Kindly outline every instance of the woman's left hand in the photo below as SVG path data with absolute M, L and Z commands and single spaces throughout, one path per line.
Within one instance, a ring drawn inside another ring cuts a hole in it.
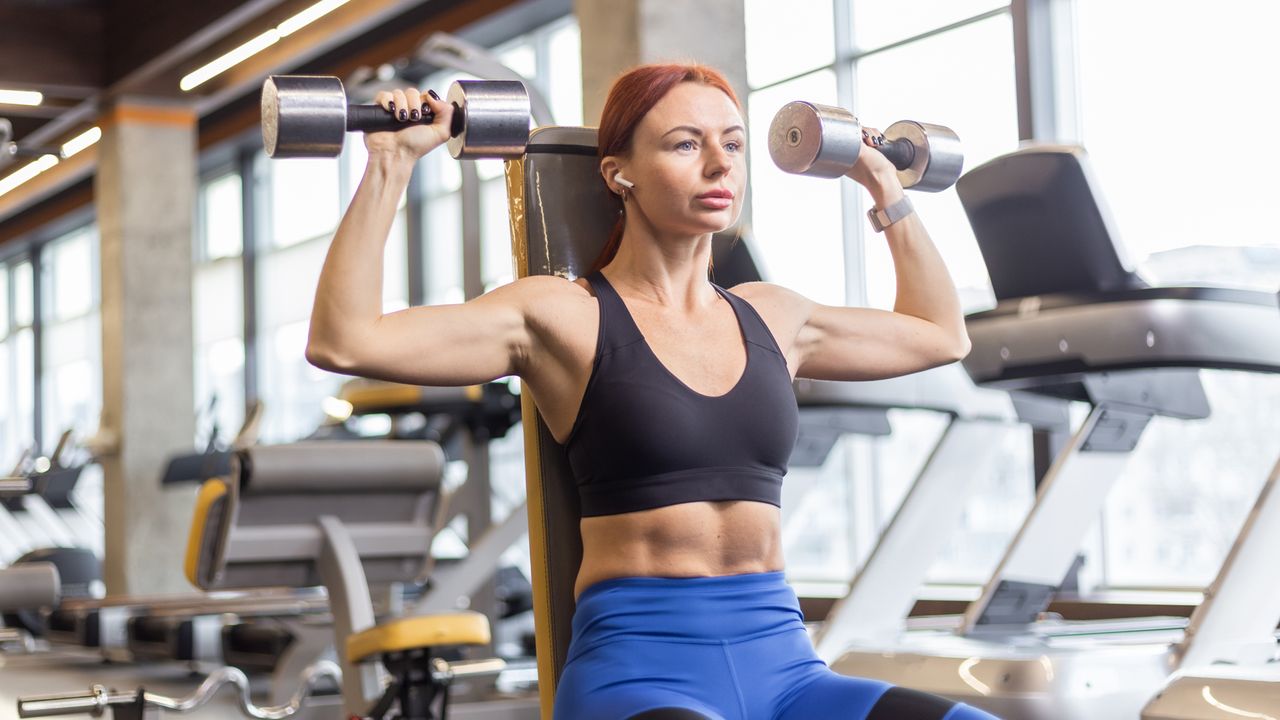
M 897 183 L 897 169 L 877 148 L 887 142 L 881 132 L 876 128 L 863 127 L 863 147 L 853 168 L 849 171 L 848 176 L 870 190 L 878 190 L 887 183 Z

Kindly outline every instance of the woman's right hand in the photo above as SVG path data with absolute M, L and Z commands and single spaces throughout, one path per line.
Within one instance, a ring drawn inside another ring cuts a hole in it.
M 454 108 L 430 91 L 422 92 L 413 88 L 381 91 L 375 96 L 375 103 L 394 114 L 397 122 L 414 123 L 416 126 L 394 131 L 365 133 L 365 144 L 370 153 L 383 152 L 408 155 L 415 159 L 419 158 L 443 144 L 450 138 L 450 130 Z M 420 124 L 422 113 L 428 109 L 436 115 L 430 125 Z

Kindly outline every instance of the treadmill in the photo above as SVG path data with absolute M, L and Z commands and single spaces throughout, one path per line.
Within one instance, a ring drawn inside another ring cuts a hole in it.
M 836 382 L 799 378 L 793 383 L 800 414 L 797 442 L 787 466 L 795 469 L 823 466 L 838 439 L 847 433 L 879 438 L 895 432 L 887 412 L 900 409 L 932 411 L 947 416 L 947 424 L 870 553 L 843 598 L 839 598 L 813 636 L 818 655 L 830 663 L 844 646 L 857 639 L 890 639 L 903 627 L 932 565 L 959 528 L 974 482 L 991 472 L 1000 459 L 994 439 L 1021 422 L 1038 430 L 1066 432 L 1070 427 L 1066 401 L 1029 394 L 977 388 L 958 362 L 912 374 L 883 380 L 856 382 Z M 730 231 L 714 240 L 716 281 L 727 287 L 764 280 L 751 251 L 752 237 Z M 784 522 L 799 504 L 791 497 L 783 503 Z
M 1279 298 L 1275 294 L 1207 287 L 1148 287 L 1125 261 L 1082 149 L 1070 146 L 1029 146 L 978 167 L 961 178 L 956 188 L 975 232 L 999 302 L 995 309 L 968 316 L 967 325 L 974 348 L 963 367 L 978 385 L 1088 402 L 1093 409 L 1040 483 L 1036 501 L 978 600 L 971 604 L 956 632 L 909 632 L 888 643 L 858 642 L 847 647 L 831 666 L 840 673 L 881 679 L 957 699 L 1010 719 L 1134 719 L 1178 663 L 1177 646 L 1186 622 L 1166 619 L 1074 623 L 1038 620 L 1076 558 L 1078 549 L 1151 418 L 1157 415 L 1188 420 L 1206 418 L 1211 411 L 1197 371 L 1201 368 L 1280 373 L 1280 323 L 1276 322 Z M 1202 610 L 1230 607 L 1230 599 L 1208 593 Z
M 1006 392 L 976 387 L 957 363 L 882 381 L 839 383 L 805 380 L 796 382 L 802 409 L 827 395 L 845 402 L 889 409 L 923 409 L 945 414 L 948 418 L 945 429 L 873 548 L 853 579 L 845 596 L 835 603 L 823 623 L 813 631 L 816 654 L 830 664 L 852 643 L 881 643 L 891 641 L 903 629 L 931 567 L 960 530 L 966 503 L 977 480 L 994 472 L 1002 460 L 998 445 L 991 440 L 1019 422 L 1039 431 L 1066 432 L 1070 425 L 1067 402 L 1018 392 Z
M 1219 598 L 1215 604 L 1198 608 L 1191 619 L 1186 636 L 1175 650 L 1180 668 L 1142 711 L 1142 720 L 1238 720 L 1242 718 L 1280 718 L 1280 652 L 1276 640 L 1276 628 L 1280 620 L 1280 576 L 1275 567 L 1275 550 L 1280 544 L 1280 464 L 1278 460 L 1229 555 L 1225 567 L 1206 594 Z

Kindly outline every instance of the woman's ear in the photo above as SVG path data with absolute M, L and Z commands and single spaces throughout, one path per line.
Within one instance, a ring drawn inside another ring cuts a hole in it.
M 600 167 L 600 171 L 610 191 L 619 196 L 623 196 L 629 188 L 635 186 L 624 178 L 620 182 L 618 178 L 622 174 L 620 160 L 615 156 L 607 156 L 601 160 Z

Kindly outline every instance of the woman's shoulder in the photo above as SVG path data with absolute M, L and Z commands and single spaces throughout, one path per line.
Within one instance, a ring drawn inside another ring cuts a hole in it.
M 549 300 L 579 300 L 592 297 L 586 279 L 571 280 L 557 275 L 531 275 L 513 281 L 497 289 L 508 295 L 536 303 Z
M 727 291 L 748 302 L 759 312 L 765 311 L 787 313 L 801 312 L 814 303 L 801 294 L 780 285 L 762 281 L 739 284 L 727 289 Z
M 517 294 L 532 341 L 531 352 L 536 356 L 528 366 L 529 374 L 525 379 L 535 383 L 540 379 L 543 383 L 554 382 L 538 372 L 539 368 L 570 366 L 575 373 L 586 367 L 588 372 L 595 347 L 599 309 L 589 285 L 583 278 L 574 280 L 552 275 L 536 275 L 521 278 L 505 286 L 509 292 Z
M 747 302 L 761 318 L 785 352 L 791 346 L 791 341 L 805 325 L 815 304 L 801 294 L 783 286 L 761 281 L 740 284 L 728 289 L 729 292 Z
M 495 290 L 495 294 L 500 292 L 520 306 L 526 318 L 536 325 L 554 325 L 570 319 L 578 312 L 594 311 L 594 298 L 586 281 L 582 279 L 574 280 L 552 275 L 534 275 L 518 279 Z

